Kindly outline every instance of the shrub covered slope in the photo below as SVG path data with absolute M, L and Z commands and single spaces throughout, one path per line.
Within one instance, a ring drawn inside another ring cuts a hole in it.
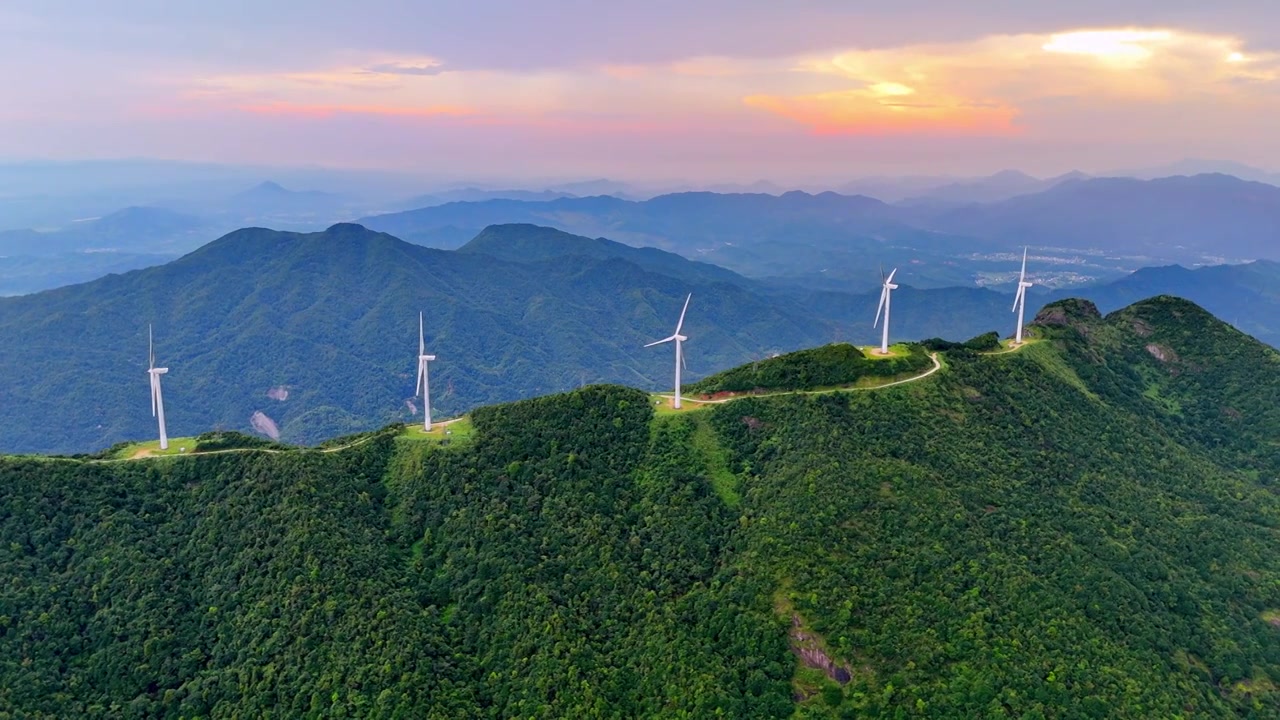
M 743 399 L 697 413 L 655 417 L 643 393 L 609 385 L 475 412 L 473 441 L 448 447 L 383 434 L 342 452 L 245 452 L 114 463 L 16 458 L 0 465 L 0 717 L 826 717 L 1265 718 L 1280 714 L 1274 678 L 1280 678 L 1280 501 L 1275 496 L 1276 355 L 1184 301 L 1160 297 L 1102 318 L 1086 303 L 1055 303 L 1038 317 L 1040 341 L 1007 355 L 949 354 L 946 369 L 924 381 L 870 392 Z

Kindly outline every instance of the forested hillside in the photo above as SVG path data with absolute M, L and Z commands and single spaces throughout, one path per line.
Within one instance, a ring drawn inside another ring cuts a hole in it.
M 877 295 L 777 291 L 720 268 L 649 248 L 639 249 L 530 226 L 490 228 L 462 251 L 431 250 L 351 224 L 338 224 L 321 233 L 300 234 L 253 228 L 237 231 L 166 265 L 23 297 L 0 298 L 0 331 L 9 351 L 0 355 L 0 452 L 89 452 L 154 433 L 145 384 L 147 327 L 154 323 L 157 361 L 171 370 L 162 380 L 170 433 L 178 437 L 222 429 L 253 433 L 274 425 L 282 441 L 303 444 L 421 417 L 421 401 L 414 398 L 418 312 L 424 312 L 428 350 L 439 358 L 431 367 L 433 406 L 439 415 L 454 415 L 484 404 L 537 396 L 606 381 L 654 389 L 670 383 L 670 354 L 643 345 L 671 333 L 687 293 L 694 293 L 686 324 L 688 380 L 785 351 L 841 340 L 871 340 Z M 992 316 L 1007 314 L 1003 295 L 969 287 L 919 293 L 904 287 L 895 297 L 895 338 L 925 337 L 949 328 L 989 328 Z
M 1280 500 L 1275 496 L 1277 355 L 1184 301 L 1158 297 L 1103 318 L 1087 302 L 1054 303 L 1038 316 L 1035 341 L 1014 352 L 986 355 L 962 348 L 943 352 L 944 370 L 918 382 L 869 391 L 745 399 L 685 413 L 655 415 L 646 393 L 608 385 L 475 411 L 473 439 L 444 446 L 390 429 L 343 451 L 248 452 L 109 463 L 23 458 L 0 462 L 0 717 L 593 717 L 1262 718 L 1280 715 Z

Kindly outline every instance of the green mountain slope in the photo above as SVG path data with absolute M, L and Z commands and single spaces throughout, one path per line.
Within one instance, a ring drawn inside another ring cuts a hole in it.
M 427 340 L 439 359 L 432 369 L 433 406 L 445 417 L 484 404 L 561 391 L 597 381 L 657 388 L 670 383 L 670 353 L 643 344 L 670 334 L 687 292 L 695 294 L 686 326 L 689 379 L 769 355 L 842 338 L 870 340 L 877 296 L 775 292 L 727 271 L 650 248 L 638 249 L 529 226 L 488 230 L 467 251 L 442 251 L 416 246 L 356 225 L 339 224 L 322 233 L 301 234 L 251 228 L 233 233 L 166 265 L 24 297 L 0 298 L 0 334 L 8 346 L 0 361 L 0 449 L 11 452 L 87 452 L 154 433 L 145 386 L 147 323 L 154 323 L 158 361 L 171 369 L 162 382 L 171 435 L 193 435 L 218 428 L 249 432 L 274 422 L 283 441 L 305 443 L 422 416 L 414 395 L 418 311 L 425 311 Z M 1007 303 L 998 293 L 960 289 L 926 297 L 905 287 L 895 299 L 895 326 L 902 337 L 925 337 L 987 321 Z
M 574 235 L 553 228 L 527 224 L 511 224 L 487 227 L 466 244 L 457 250 L 461 253 L 481 253 L 512 262 L 536 262 L 560 259 L 589 258 L 596 260 L 613 259 L 627 260 L 647 270 L 694 282 L 721 282 L 747 286 L 756 285 L 744 277 L 716 265 L 688 260 L 680 256 L 650 247 L 632 247 L 604 238 L 592 239 Z
M 1280 501 L 1271 487 L 1280 459 L 1262 439 L 1275 437 L 1276 355 L 1185 301 L 1161 297 L 1101 318 L 1088 302 L 1059 302 L 1040 313 L 1035 341 L 1014 352 L 986 355 L 966 350 L 943 353 L 945 369 L 917 382 L 871 391 L 742 399 L 696 411 L 655 416 L 645 393 L 608 385 L 475 411 L 473 439 L 444 447 L 390 430 L 342 451 L 251 452 L 110 463 L 15 458 L 0 460 L 0 712 L 29 717 L 259 716 L 364 717 L 827 717 L 1264 718 L 1280 714 Z
M 1071 297 L 1083 297 L 1095 302 L 1104 313 L 1118 310 L 1140 300 L 1163 294 L 1189 299 L 1235 327 L 1273 346 L 1280 344 L 1280 264 L 1266 259 L 1238 265 L 1220 265 L 1191 269 L 1175 266 L 1143 268 L 1119 280 L 1092 287 L 1054 292 L 1048 299 L 1053 300 Z

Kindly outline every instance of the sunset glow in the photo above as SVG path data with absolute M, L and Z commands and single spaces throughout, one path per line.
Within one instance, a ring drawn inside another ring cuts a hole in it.
M 1210 31 L 1152 11 L 1140 26 L 1115 22 L 1122 15 L 1051 3 L 986 12 L 939 3 L 926 13 L 854 4 L 792 9 L 748 1 L 728 16 L 697 3 L 647 8 L 626 6 L 557 13 L 514 5 L 482 22 L 474 9 L 441 6 L 429 13 L 384 0 L 372 0 L 360 13 L 341 11 L 342 22 L 317 13 L 279 13 L 276 26 L 239 27 L 243 52 L 228 53 L 213 9 L 157 11 L 164 19 L 138 19 L 137 38 L 159 23 L 184 29 L 158 39 L 84 49 L 83 37 L 58 34 L 75 16 L 29 25 L 0 55 L 25 72 L 6 83 L 7 104 L 20 109 L 0 111 L 0 154 L 102 145 L 101 153 L 203 157 L 210 143 L 192 141 L 192 128 L 255 161 L 270 156 L 281 162 L 360 162 L 416 165 L 440 160 L 498 171 L 521 158 L 607 171 L 605 158 L 648 173 L 685 172 L 690 162 L 709 171 L 753 163 L 838 168 L 837 155 L 861 139 L 886 138 L 876 149 L 887 162 L 900 162 L 905 147 L 922 167 L 936 161 L 911 140 L 938 138 L 941 157 L 1002 168 L 1035 152 L 1051 170 L 1071 170 L 1084 146 L 1108 161 L 1118 152 L 1134 155 L 1227 154 L 1249 162 L 1262 146 L 1280 148 L 1263 121 L 1280 113 L 1280 39 L 1256 32 L 1265 22 L 1220 22 Z M 67 63 L 31 66 L 23 58 L 60 43 Z M 990 147 L 981 152 L 967 139 L 983 139 Z M 356 124 L 363 132 L 335 140 Z M 263 145 L 251 149 L 246 132 Z
M 454 116 L 475 114 L 473 110 L 463 107 L 449 106 L 402 107 L 367 105 L 302 105 L 285 102 L 276 102 L 267 104 L 238 106 L 238 109 L 244 112 L 268 115 L 291 115 L 312 118 L 325 118 L 340 114 L 351 114 L 411 117 Z

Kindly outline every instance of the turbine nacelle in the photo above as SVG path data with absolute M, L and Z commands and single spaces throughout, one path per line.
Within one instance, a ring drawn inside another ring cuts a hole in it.
M 646 344 L 644 347 L 650 347 L 674 341 L 679 342 L 683 342 L 688 340 L 687 336 L 679 335 L 673 335 L 666 338 Z
M 897 289 L 898 285 L 893 283 L 892 281 L 896 272 L 896 268 L 890 272 L 890 274 L 882 279 L 882 290 L 875 320 L 873 323 L 873 328 L 877 327 L 882 314 L 887 315 L 887 309 L 889 302 L 889 296 L 891 291 Z

